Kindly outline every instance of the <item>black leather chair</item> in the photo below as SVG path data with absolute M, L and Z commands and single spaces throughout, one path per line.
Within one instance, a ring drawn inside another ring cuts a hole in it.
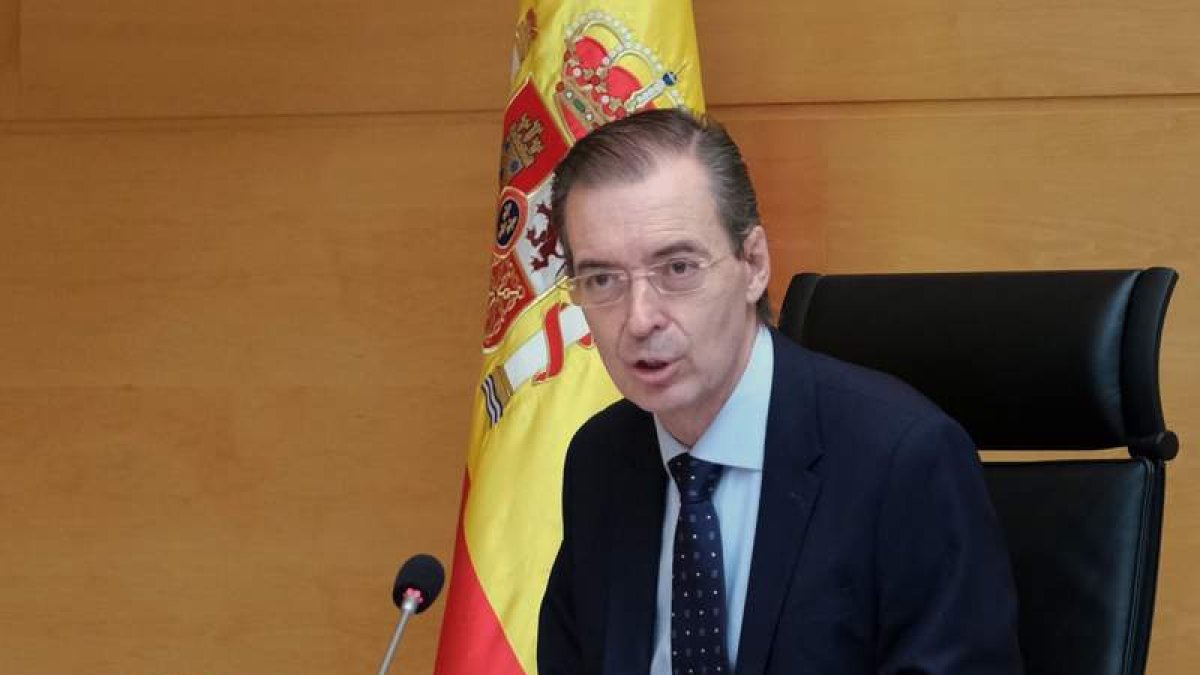
M 1020 603 L 1019 636 L 1028 675 L 1128 675 L 1144 673 L 1153 614 L 1164 499 L 1165 462 L 1176 455 L 1179 441 L 1164 424 L 1158 384 L 1159 345 L 1165 314 L 1177 274 L 1168 268 L 1146 270 L 859 275 L 800 274 L 792 279 L 781 310 L 780 329 L 806 347 L 894 374 L 925 393 L 964 425 L 981 449 L 1069 451 L 1127 447 L 1131 458 L 1062 460 L 986 463 L 985 474 L 1012 558 Z

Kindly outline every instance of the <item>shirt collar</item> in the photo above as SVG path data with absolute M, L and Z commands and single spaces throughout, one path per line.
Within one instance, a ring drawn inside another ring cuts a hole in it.
M 762 471 L 767 418 L 774 365 L 773 346 L 769 330 L 760 324 L 747 366 L 734 390 L 710 425 L 691 449 L 693 457 L 726 466 L 758 471 Z M 664 429 L 656 414 L 654 421 L 662 459 L 664 466 L 677 455 L 690 450 Z

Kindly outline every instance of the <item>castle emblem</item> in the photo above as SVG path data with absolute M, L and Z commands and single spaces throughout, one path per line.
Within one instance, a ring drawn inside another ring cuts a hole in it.
M 501 150 L 501 185 L 507 185 L 516 173 L 532 165 L 544 148 L 542 137 L 544 129 L 541 121 L 532 119 L 527 115 L 523 115 L 507 131 Z
M 501 151 L 500 186 L 514 186 L 527 194 L 532 192 L 544 181 L 549 178 L 558 162 L 565 156 L 569 148 L 568 140 L 555 122 L 549 109 L 531 80 L 527 79 L 517 90 L 507 106 L 504 119 Z

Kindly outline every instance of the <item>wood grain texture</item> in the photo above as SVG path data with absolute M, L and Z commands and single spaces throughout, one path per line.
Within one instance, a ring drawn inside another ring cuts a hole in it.
M 1200 556 L 1200 534 L 1193 525 L 1200 520 L 1200 467 L 1191 451 L 1192 439 L 1200 438 L 1200 416 L 1190 402 L 1200 398 L 1200 275 L 1200 196 L 1194 186 L 1200 183 L 1200 99 L 1185 97 L 1168 100 L 1025 101 L 968 103 L 809 105 L 717 109 L 744 150 L 758 183 L 773 254 L 772 294 L 779 299 L 792 273 L 806 269 L 831 273 L 1172 266 L 1181 273 L 1163 338 L 1161 381 L 1168 424 L 1181 436 L 1183 450 L 1170 469 L 1166 523 L 1150 674 L 1193 673 L 1200 664 L 1191 646 L 1200 629 L 1200 583 L 1190 571 Z
M 348 112 L 499 109 L 505 104 L 516 7 L 513 3 L 478 0 L 451 3 L 318 0 L 171 0 L 149 3 L 139 0 L 116 0 L 99 5 L 75 0 L 25 0 L 22 23 L 24 89 L 22 110 L 27 119 L 213 116 Z
M 26 0 L 22 17 L 22 114 L 28 119 L 289 114 L 388 111 L 500 109 L 504 102 L 514 12 L 511 5 L 483 0 L 445 4 L 360 0 L 350 5 L 332 0 L 223 2 L 118 0 L 100 6 L 73 0 Z M 1075 5 L 1069 3 L 917 0 L 881 7 L 876 3 L 797 3 L 779 0 L 743 5 L 701 0 L 695 7 L 708 100 L 714 105 L 776 102 L 1147 95 L 1200 92 L 1200 6 L 1177 0 L 1131 3 L 1121 0 Z
M 63 388 L 0 388 L 0 425 L 6 430 L 0 460 L 0 518 L 5 534 L 0 546 L 3 606 L 0 646 L 8 673 L 368 673 L 377 666 L 397 614 L 388 594 L 397 563 L 420 549 L 450 559 L 465 416 L 459 389 L 426 394 L 409 387 L 109 387 Z M 440 617 L 439 610 L 414 623 L 404 645 L 409 668 L 430 669 Z M 435 410 L 444 424 L 419 423 Z
M 1200 5 L 1182 0 L 1152 0 L 1143 3 L 1115 0 L 1080 3 L 1033 0 L 912 0 L 882 4 L 875 2 L 793 2 L 789 0 L 743 3 L 697 0 L 695 10 L 706 88 L 712 104 L 836 101 L 1095 96 L 1190 93 L 1200 92 L 1200 42 Z
M 21 0 L 0 0 L 0 120 L 16 118 L 18 111 L 20 84 L 20 12 Z
M 0 288 L 9 310 L 0 317 L 0 384 L 38 386 L 300 384 L 420 386 L 444 377 L 433 364 L 456 364 L 460 376 L 472 368 L 458 365 L 476 344 L 482 322 L 486 272 L 464 279 L 464 270 L 484 270 L 495 189 L 494 153 L 500 120 L 469 117 L 456 121 L 426 116 L 404 121 L 382 118 L 319 121 L 53 127 L 21 124 L 0 134 L 0 202 L 6 205 L 5 227 L 0 232 Z
M 0 531 L 1 652 L 9 671 L 38 674 L 137 672 L 368 672 L 377 665 L 397 615 L 387 594 L 398 562 L 423 549 L 450 560 L 483 318 L 498 120 L 469 115 L 454 119 L 431 117 L 72 125 L 24 124 L 0 126 L 0 355 Z M 440 617 L 437 611 L 415 623 L 404 647 L 407 664 L 421 673 L 431 669 Z

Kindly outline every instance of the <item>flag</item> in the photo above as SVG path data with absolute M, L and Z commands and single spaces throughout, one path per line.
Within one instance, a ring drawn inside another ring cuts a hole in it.
M 563 264 L 562 251 L 548 225 L 553 170 L 575 141 L 596 127 L 645 108 L 680 107 L 703 112 L 701 77 L 690 0 L 521 0 L 512 55 L 513 79 L 503 120 L 495 230 L 490 266 L 490 286 L 482 343 L 483 363 L 476 395 L 453 568 L 435 671 L 439 675 L 536 674 L 536 633 L 540 603 L 561 536 L 561 480 L 565 451 L 574 432 L 585 420 L 620 396 L 603 368 L 582 313 L 555 284 Z

